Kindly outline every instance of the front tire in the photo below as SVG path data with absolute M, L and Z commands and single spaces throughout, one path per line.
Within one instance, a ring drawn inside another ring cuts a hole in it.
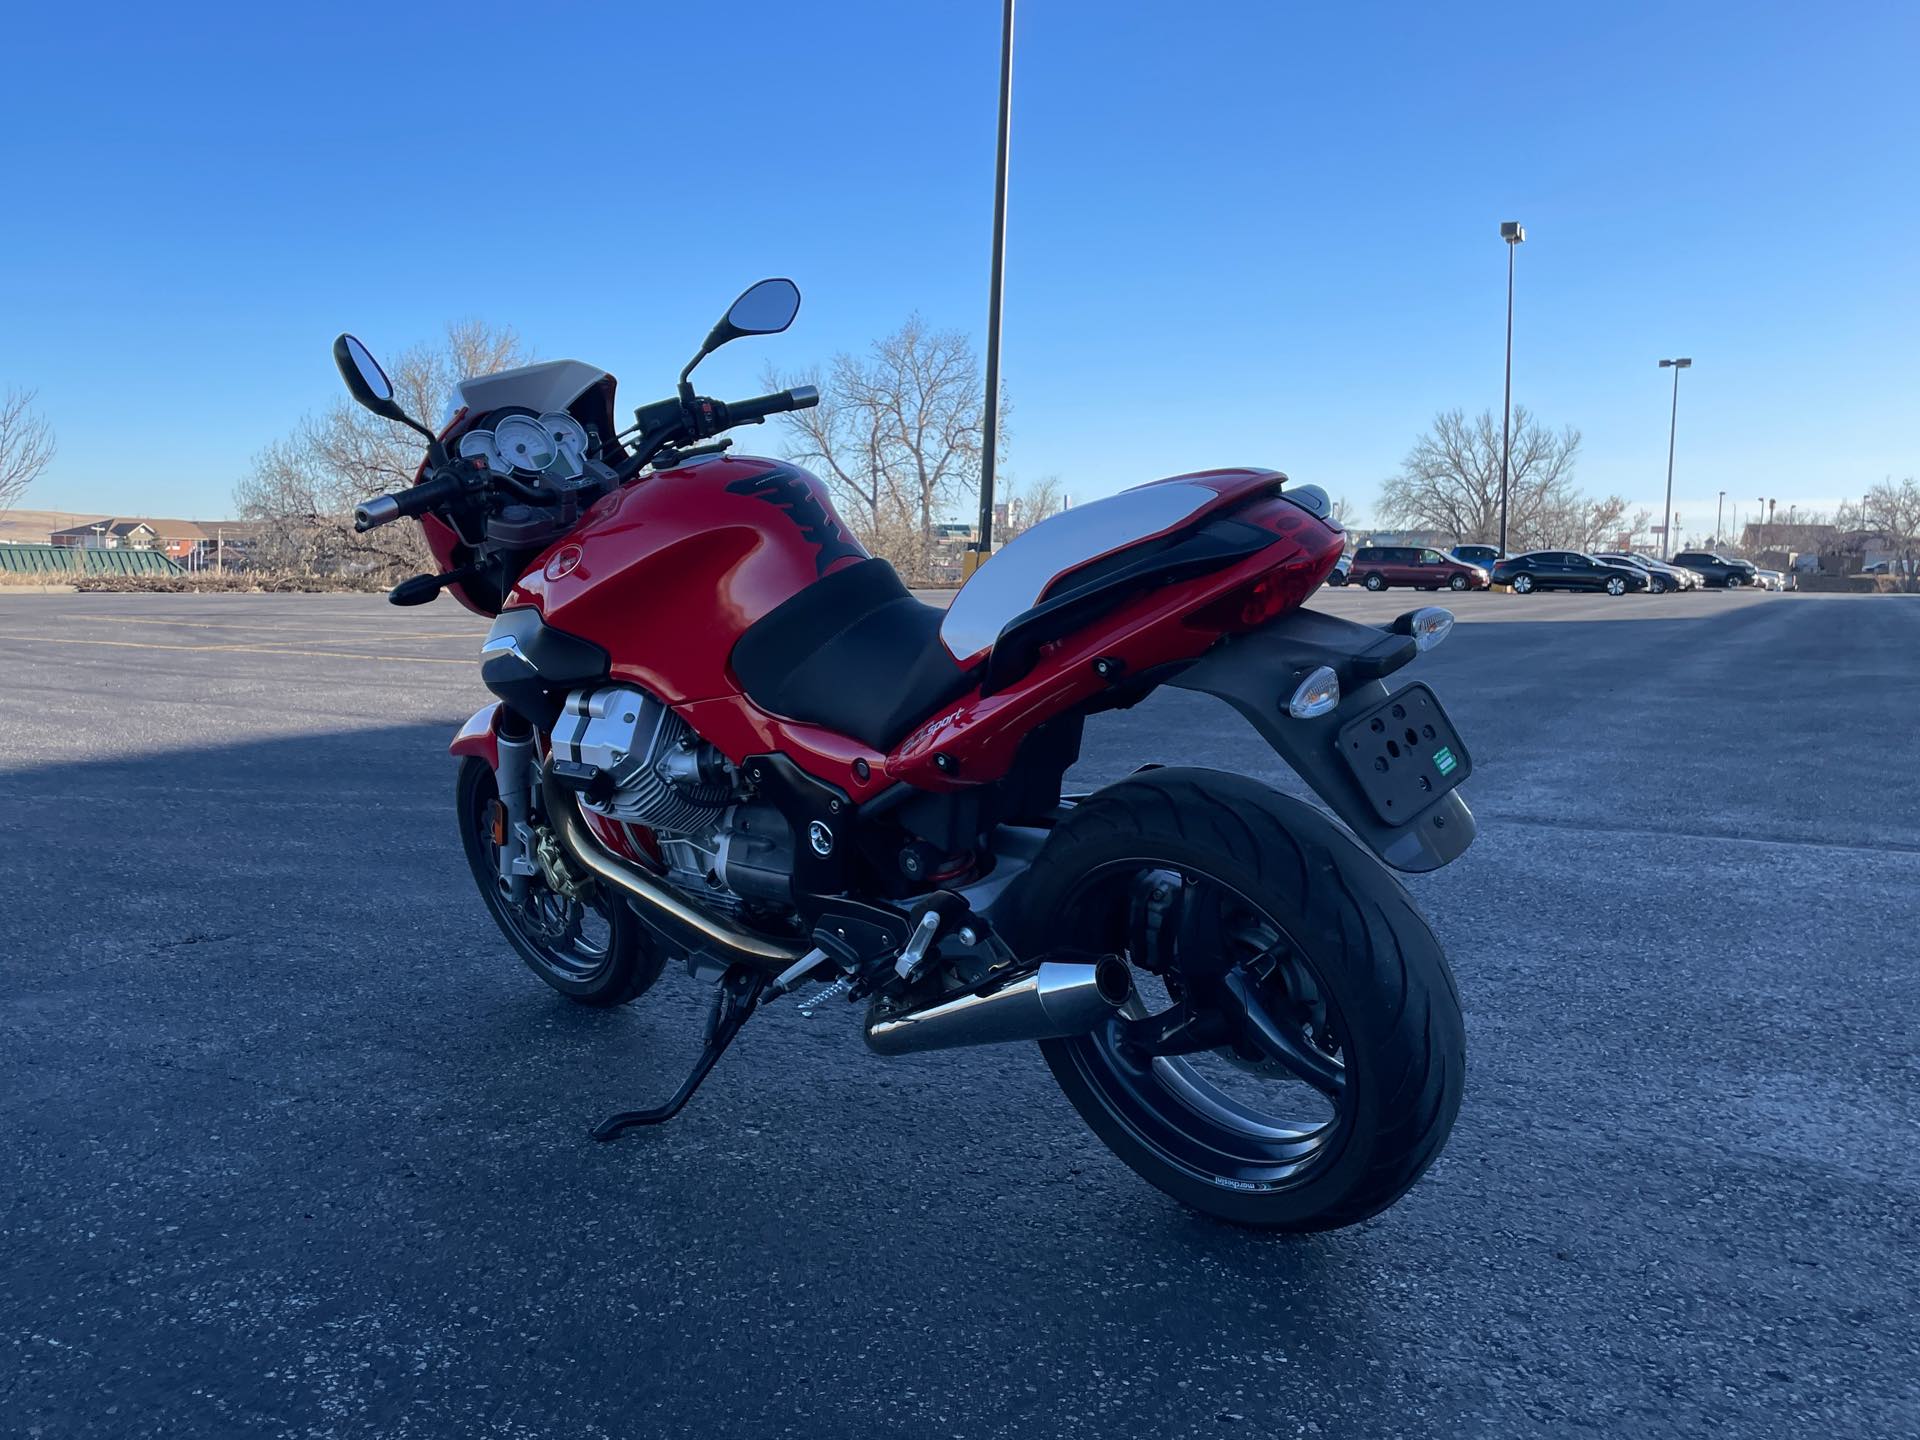
M 1455 592 L 1463 592 L 1468 589 L 1470 583 L 1467 576 L 1455 574 L 1448 582 L 1449 588 Z
M 1456 987 L 1439 945 L 1392 873 L 1319 810 L 1239 776 L 1197 769 L 1162 769 L 1130 777 L 1083 802 L 1057 827 L 1011 901 L 1006 931 L 1017 952 L 1032 958 L 1053 949 L 1112 949 L 1134 965 L 1137 991 L 1122 1017 L 1083 1037 L 1041 1043 L 1062 1092 L 1115 1154 L 1149 1182 L 1195 1210 L 1235 1224 L 1297 1232 L 1337 1229 L 1381 1213 L 1410 1188 L 1443 1148 L 1462 1099 L 1466 1042 Z M 1256 993 L 1269 1024 L 1249 1027 L 1215 1050 L 1143 1058 L 1126 1028 L 1202 991 L 1207 975 L 1233 975 Z M 1162 889 L 1177 890 L 1178 921 L 1142 924 L 1140 906 L 1157 902 Z M 1248 1038 L 1280 1035 L 1278 1047 Z
M 456 786 L 456 802 L 465 852 L 482 898 L 503 935 L 530 969 L 557 992 L 580 1004 L 606 1008 L 628 1003 L 647 991 L 661 975 L 666 957 L 625 903 L 602 888 L 592 899 L 569 901 L 549 888 L 540 876 L 530 878 L 528 901 L 518 906 L 501 890 L 488 813 L 497 793 L 493 770 L 482 760 L 472 756 L 462 759 Z
M 1608 595 L 1617 597 L 1623 595 L 1626 591 L 1627 586 L 1625 580 L 1619 577 L 1611 577 L 1605 583 L 1605 590 Z

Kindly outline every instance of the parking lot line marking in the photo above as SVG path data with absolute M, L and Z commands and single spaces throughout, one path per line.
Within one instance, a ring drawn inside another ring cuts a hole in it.
M 283 628 L 272 622 L 236 623 L 173 620 L 161 618 L 106 615 L 80 615 L 70 614 L 57 617 L 67 624 L 110 623 L 224 630 L 259 631 L 275 631 Z M 464 639 L 479 632 L 401 632 L 381 635 L 381 639 L 423 640 L 430 639 Z M 335 633 L 336 628 L 306 633 Z
M 472 665 L 476 662 L 471 658 L 390 655 L 258 646 L 240 644 L 196 645 L 41 636 L 0 636 L 0 642 L 11 640 L 29 644 L 82 645 L 200 653 L 231 653 L 270 654 L 312 658 L 335 658 L 402 663 Z

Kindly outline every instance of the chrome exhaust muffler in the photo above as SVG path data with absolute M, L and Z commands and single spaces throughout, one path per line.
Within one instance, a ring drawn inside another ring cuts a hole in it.
M 774 975 L 802 960 L 811 947 L 755 933 L 699 906 L 646 871 L 609 852 L 587 828 L 574 796 L 556 783 L 549 768 L 542 771 L 545 816 L 569 859 L 630 899 L 653 925 L 693 948 Z
M 865 1029 L 867 1044 L 879 1054 L 893 1056 L 930 1050 L 1084 1035 L 1117 1011 L 1132 995 L 1131 973 L 1123 961 L 1111 954 L 1091 963 L 1049 962 L 987 990 L 974 992 L 898 1014 L 870 1014 Z

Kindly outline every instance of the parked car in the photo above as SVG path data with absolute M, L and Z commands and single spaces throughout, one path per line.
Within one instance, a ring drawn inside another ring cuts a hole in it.
M 1756 567 L 1750 562 L 1739 559 L 1724 558 L 1713 552 L 1687 551 L 1677 554 L 1670 563 L 1697 571 L 1708 586 L 1732 588 L 1755 583 Z
M 1328 575 L 1324 583 L 1335 586 L 1343 586 L 1347 584 L 1352 563 L 1352 552 L 1346 552 L 1337 560 L 1333 569 Z
M 1664 565 L 1680 577 L 1683 589 L 1696 590 L 1703 587 L 1705 582 L 1702 576 L 1696 571 L 1672 561 L 1662 561 L 1657 558 L 1637 552 L 1631 552 L 1633 558 L 1648 566 Z
M 1756 583 L 1762 588 L 1769 591 L 1782 591 L 1786 588 L 1785 577 L 1781 572 L 1769 569 L 1757 569 L 1756 574 Z
M 1370 591 L 1381 591 L 1393 586 L 1403 586 L 1431 590 L 1443 587 L 1458 591 L 1487 588 L 1490 583 L 1488 572 L 1481 567 L 1464 564 L 1432 548 L 1383 546 L 1361 548 L 1354 552 L 1349 580 L 1362 584 Z
M 1506 554 L 1497 547 L 1488 545 L 1456 545 L 1448 553 L 1451 557 L 1463 564 L 1472 565 L 1490 572 L 1492 568 Z
M 1635 565 L 1608 562 L 1580 552 L 1562 551 L 1535 551 L 1501 560 L 1491 573 L 1494 583 L 1510 585 L 1514 591 L 1524 594 L 1539 590 L 1601 591 L 1614 596 L 1650 589 L 1651 576 Z
M 1608 563 L 1631 565 L 1649 574 L 1649 590 L 1656 595 L 1688 589 L 1687 577 L 1689 573 L 1659 561 L 1628 552 L 1597 552 L 1594 557 Z

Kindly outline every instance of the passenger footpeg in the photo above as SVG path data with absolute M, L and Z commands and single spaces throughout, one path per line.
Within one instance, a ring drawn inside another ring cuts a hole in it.
M 618 1113 L 605 1119 L 591 1133 L 595 1141 L 610 1141 L 629 1129 L 660 1124 L 674 1117 L 692 1097 L 758 1005 L 767 978 L 748 967 L 733 967 L 726 972 L 718 985 L 714 1008 L 710 1016 L 705 1044 L 688 1075 L 673 1096 L 660 1107 Z

